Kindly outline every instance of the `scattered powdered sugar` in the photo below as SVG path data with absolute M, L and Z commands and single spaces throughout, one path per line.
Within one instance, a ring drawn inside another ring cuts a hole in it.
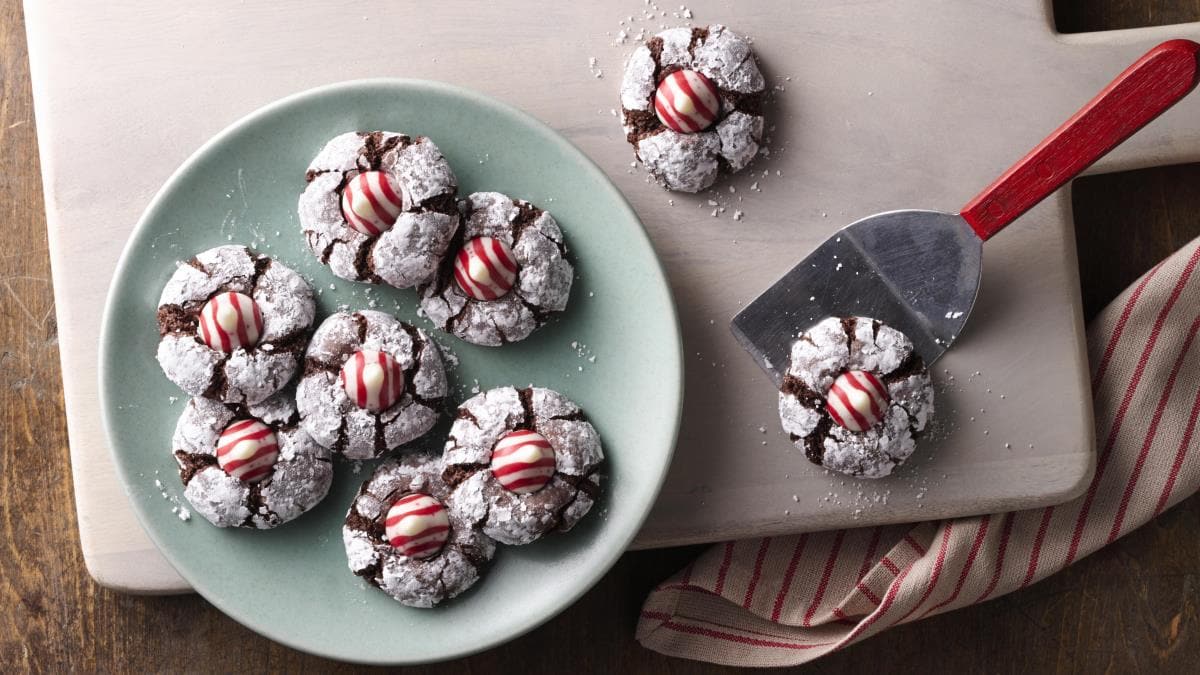
M 156 478 L 154 484 L 159 491 L 162 498 L 172 504 L 171 511 L 174 514 L 183 522 L 189 522 L 191 518 L 191 512 L 186 508 L 178 497 L 168 492 L 161 480 Z

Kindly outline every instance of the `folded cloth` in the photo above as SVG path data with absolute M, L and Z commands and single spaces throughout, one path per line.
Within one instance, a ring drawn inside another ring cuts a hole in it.
M 982 602 L 1028 586 L 1123 536 L 1194 492 L 1200 485 L 1200 463 L 1194 434 L 1200 407 L 1200 345 L 1194 344 L 1200 325 L 1200 275 L 1194 274 L 1200 255 L 1200 238 L 1169 257 L 1127 289 L 1087 326 L 1098 456 L 1094 476 L 1085 493 L 1069 503 L 1037 509 L 908 525 L 841 530 L 718 544 L 649 594 L 636 633 L 642 645 L 665 654 L 730 665 L 779 666 L 805 663 L 901 624 Z

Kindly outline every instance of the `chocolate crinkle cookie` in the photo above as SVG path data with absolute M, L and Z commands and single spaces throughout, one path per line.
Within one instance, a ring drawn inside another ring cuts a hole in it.
M 345 133 L 330 140 L 311 163 L 306 174 L 307 185 L 299 200 L 298 214 L 309 249 L 336 275 L 347 280 L 386 284 L 400 288 L 414 287 L 432 278 L 460 223 L 456 207 L 457 179 L 437 146 L 428 138 L 378 131 Z
M 267 256 L 257 254 L 244 247 L 230 245 L 207 250 L 179 265 L 162 292 L 156 313 L 160 337 L 156 358 L 169 379 L 190 395 L 211 398 L 230 403 L 260 403 L 284 387 L 296 373 L 305 344 L 305 338 L 316 314 L 312 288 L 299 274 Z
M 459 408 L 443 452 L 446 482 L 454 488 L 449 501 L 450 510 L 467 523 L 478 524 L 485 534 L 507 545 L 529 544 L 549 531 L 569 531 L 592 507 L 601 490 L 598 468 L 604 459 L 599 436 L 578 406 L 560 393 L 547 389 L 502 387 L 483 392 L 464 402 Z
M 384 312 L 364 310 L 355 313 L 337 312 L 323 321 L 314 333 L 306 355 L 304 374 L 297 389 L 297 404 L 304 427 L 318 443 L 351 459 L 373 458 L 423 435 L 436 424 L 443 399 L 449 390 L 439 349 L 423 331 Z
M 178 422 L 172 444 L 186 498 L 195 510 L 216 526 L 269 529 L 294 519 L 318 504 L 329 491 L 333 475 L 329 451 L 319 445 L 301 428 L 290 392 L 282 392 L 258 404 L 231 404 L 198 397 L 190 400 Z
M 460 204 L 464 221 L 462 233 L 456 238 L 454 255 L 445 259 L 435 280 L 421 289 L 421 309 L 437 327 L 473 344 L 495 346 L 523 340 L 552 316 L 566 307 L 573 279 L 573 267 L 565 258 L 566 249 L 560 227 L 549 213 L 527 202 L 494 192 L 479 192 L 471 195 Z
M 623 126 L 628 142 L 634 146 L 638 160 L 671 191 L 698 192 L 711 186 L 722 172 L 734 173 L 745 167 L 758 153 L 763 134 L 764 121 L 762 111 L 766 85 L 748 42 L 722 25 L 673 29 L 658 33 L 633 53 L 627 64 L 621 87 Z
M 343 531 L 343 539 L 351 571 L 407 606 L 427 608 L 432 607 L 467 590 L 481 578 L 495 552 L 495 542 L 445 507 L 449 489 L 442 479 L 442 464 L 435 455 L 416 454 L 382 463 L 362 486 L 347 515 Z
M 934 410 L 932 383 L 925 365 L 906 335 L 876 320 L 860 317 L 826 319 L 801 335 L 793 344 L 779 399 L 781 424 L 798 448 L 803 449 L 809 460 L 834 471 L 866 478 L 886 477 L 912 454 L 917 437 L 925 428 Z

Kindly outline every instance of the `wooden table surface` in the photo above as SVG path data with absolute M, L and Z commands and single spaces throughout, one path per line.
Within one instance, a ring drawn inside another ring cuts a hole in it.
M 0 257 L 0 547 L 0 668 L 39 671 L 352 670 L 272 643 L 233 622 L 197 596 L 139 597 L 116 594 L 93 583 L 84 568 L 75 528 L 53 304 L 20 0 L 0 0 L 0 221 L 7 240 Z M 824 672 L 933 669 L 944 672 L 1187 671 L 1200 659 L 1200 501 L 1193 497 L 1138 531 L 1062 573 L 1025 590 L 984 604 L 893 630 L 815 665 Z M 1075 184 L 1074 200 L 1085 311 L 1090 317 L 1146 268 L 1200 233 L 1200 164 L 1083 179 Z M 632 638 L 637 615 L 646 591 L 702 550 L 695 547 L 630 553 L 580 602 L 533 633 L 496 650 L 419 672 L 576 669 L 588 672 L 716 672 L 727 669 L 664 658 L 639 646 Z M 1056 13 L 1061 31 L 1090 31 L 1200 20 L 1200 0 L 1056 0 Z

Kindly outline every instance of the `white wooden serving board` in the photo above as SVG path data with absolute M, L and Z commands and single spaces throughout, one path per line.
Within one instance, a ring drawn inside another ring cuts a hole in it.
M 128 591 L 169 592 L 187 589 L 139 529 L 113 472 L 96 402 L 97 328 L 111 274 L 126 237 L 155 190 L 194 149 L 237 118 L 279 97 L 328 82 L 376 76 L 425 77 L 474 88 L 527 110 L 577 143 L 617 182 L 641 215 L 671 276 L 685 334 L 687 395 L 675 466 L 637 545 L 654 546 L 1020 508 L 1067 499 L 1086 483 L 1092 468 L 1093 442 L 1069 194 L 1064 190 L 987 244 L 982 294 L 972 321 L 955 348 L 938 363 L 940 426 L 900 475 L 874 484 L 832 478 L 808 464 L 778 431 L 773 387 L 730 336 L 727 323 L 735 312 L 839 226 L 876 211 L 904 207 L 955 210 L 1150 46 L 1170 37 L 1200 38 L 1200 24 L 1071 36 L 1055 34 L 1047 0 L 690 2 L 697 25 L 720 21 L 751 37 L 775 92 L 769 156 L 707 195 L 668 194 L 634 170 L 614 114 L 622 63 L 636 41 L 613 45 L 619 32 L 686 24 L 677 5 L 663 5 L 652 20 L 642 0 L 607 3 L 427 3 L 390 10 L 378 2 L 203 3 L 35 1 L 25 7 L 41 153 L 81 543 L 89 569 L 101 584 Z M 1193 95 L 1096 166 L 1097 172 L 1200 160 L 1200 95 Z

